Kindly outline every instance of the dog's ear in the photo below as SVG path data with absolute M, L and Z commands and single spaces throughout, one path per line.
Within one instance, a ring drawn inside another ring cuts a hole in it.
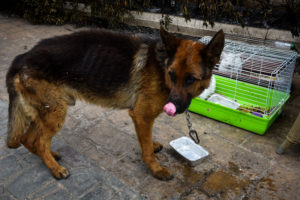
M 176 50 L 180 43 L 180 39 L 175 36 L 174 35 L 169 33 L 161 26 L 160 27 L 160 34 L 162 42 L 168 54 L 168 56 L 174 55 L 176 51 Z
M 215 65 L 219 62 L 222 51 L 224 47 L 225 40 L 225 36 L 223 30 L 219 30 L 221 31 L 218 31 L 209 43 L 210 44 L 207 44 L 204 50 L 203 52 L 202 50 L 202 56 L 206 65 L 207 66 L 212 69 Z

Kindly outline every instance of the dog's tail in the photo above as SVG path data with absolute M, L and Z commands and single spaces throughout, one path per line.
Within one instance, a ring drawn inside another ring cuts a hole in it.
M 6 82 L 7 90 L 9 94 L 8 124 L 7 141 L 7 146 L 10 148 L 18 148 L 20 145 L 21 136 L 22 136 L 26 128 L 30 121 L 31 120 L 27 117 L 22 104 L 22 98 L 20 93 L 16 90 L 15 83 L 16 79 L 20 80 L 19 79 L 19 74 L 23 67 L 26 54 L 23 54 L 16 57 L 13 62 L 7 73 L 6 78 Z

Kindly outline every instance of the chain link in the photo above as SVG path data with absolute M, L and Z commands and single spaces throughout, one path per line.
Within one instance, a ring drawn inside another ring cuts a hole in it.
M 192 128 L 192 124 L 190 119 L 190 115 L 188 110 L 185 111 L 186 115 L 187 124 L 189 131 L 189 135 L 197 145 L 198 144 L 200 143 L 200 139 L 199 139 L 197 131 Z

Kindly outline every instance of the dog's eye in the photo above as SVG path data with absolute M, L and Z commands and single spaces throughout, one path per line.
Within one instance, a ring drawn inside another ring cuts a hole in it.
M 187 76 L 185 80 L 185 85 L 188 86 L 194 83 L 197 79 L 192 76 Z
M 175 84 L 176 84 L 176 76 L 174 71 L 169 71 L 168 73 L 172 82 Z

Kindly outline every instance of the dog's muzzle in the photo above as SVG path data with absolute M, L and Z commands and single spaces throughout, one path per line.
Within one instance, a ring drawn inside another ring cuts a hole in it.
M 170 116 L 175 116 L 176 114 L 180 114 L 184 112 L 189 106 L 191 102 L 191 95 L 188 94 L 186 100 L 184 101 L 177 97 L 171 96 L 170 96 L 167 102 L 168 102 L 164 107 L 164 111 Z

